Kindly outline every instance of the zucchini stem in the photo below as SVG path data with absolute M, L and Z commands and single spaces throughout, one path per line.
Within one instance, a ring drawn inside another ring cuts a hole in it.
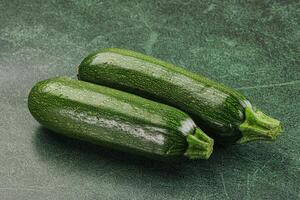
M 275 140 L 276 138 L 282 131 L 283 130 L 280 121 L 277 120 L 266 115 L 260 111 L 258 110 L 254 110 L 254 109 L 250 107 L 246 107 L 245 110 L 245 119 L 244 123 L 241 124 L 239 128 L 242 133 L 243 137 L 236 143 L 244 143 L 256 140 Z
M 187 137 L 187 138 L 188 147 L 184 155 L 190 159 L 208 159 L 212 153 L 213 150 L 214 140 L 212 139 L 203 132 L 200 128 L 196 128 L 194 134 L 189 134 Z

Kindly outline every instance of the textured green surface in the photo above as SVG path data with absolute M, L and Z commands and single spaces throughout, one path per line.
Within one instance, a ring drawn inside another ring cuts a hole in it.
M 125 92 L 94 84 L 65 77 L 58 77 L 45 80 L 39 82 L 32 88 L 28 98 L 28 107 L 33 117 L 43 125 L 51 130 L 63 135 L 116 149 L 152 157 L 164 160 L 170 158 L 177 159 L 182 158 L 185 154 L 188 158 L 197 159 L 208 159 L 212 152 L 214 141 L 201 131 L 187 114 L 175 108 L 134 95 Z M 194 141 L 190 141 L 189 138 L 194 138 Z
M 126 91 L 179 108 L 190 115 L 198 126 L 218 143 L 224 145 L 233 144 L 237 142 L 245 143 L 246 142 L 260 139 L 265 140 L 274 140 L 281 131 L 280 122 L 265 115 L 257 114 L 260 112 L 254 110 L 250 102 L 238 91 L 195 73 L 189 71 L 147 55 L 124 49 L 110 48 L 88 55 L 81 63 L 78 68 L 78 78 L 82 80 Z
M 300 118 L 299 7 L 298 1 L 249 1 L 245 3 L 210 1 L 199 3 L 193 0 L 164 3 L 160 1 L 67 1 L 63 3 L 56 1 L 10 1 L 0 0 L 0 135 L 0 199 L 144 199 L 299 199 L 300 151 Z M 121 47 L 143 52 L 187 68 L 242 91 L 255 104 L 267 113 L 283 122 L 285 131 L 274 143 L 262 142 L 216 150 L 210 160 L 192 162 L 169 166 L 154 162 L 130 157 L 126 154 L 114 153 L 83 143 L 52 135 L 42 128 L 31 116 L 27 108 L 27 96 L 30 89 L 38 80 L 60 75 L 75 76 L 77 66 L 85 55 L 93 50 L 107 47 Z

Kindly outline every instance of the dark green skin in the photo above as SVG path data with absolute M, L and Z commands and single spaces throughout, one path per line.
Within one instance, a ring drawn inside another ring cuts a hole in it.
M 243 95 L 234 90 L 206 78 L 200 75 L 195 74 L 173 65 L 146 55 L 131 51 L 122 49 L 106 49 L 91 54 L 84 59 L 79 67 L 78 79 L 91 82 L 123 90 L 129 92 L 154 100 L 173 106 L 180 109 L 189 114 L 199 127 L 210 136 L 215 139 L 217 143 L 226 145 L 234 143 L 242 137 L 239 127 L 245 120 L 244 111 L 245 113 L 245 107 L 251 105 Z
M 49 129 L 67 136 L 87 141 L 104 146 L 154 158 L 170 158 L 170 159 L 182 157 L 187 148 L 186 136 L 193 133 L 196 126 L 188 115 L 178 109 L 159 103 L 148 100 L 138 96 L 113 89 L 85 82 L 63 77 L 45 80 L 38 83 L 34 86 L 29 95 L 28 104 L 29 109 L 34 118 Z M 187 121 L 191 123 L 182 130 L 182 124 Z

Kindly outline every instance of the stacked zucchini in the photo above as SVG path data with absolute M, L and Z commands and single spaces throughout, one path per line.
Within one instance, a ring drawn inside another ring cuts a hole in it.
M 123 49 L 104 49 L 89 55 L 83 60 L 78 69 L 78 80 L 71 79 L 66 77 L 53 78 L 37 83 L 30 92 L 28 104 L 31 113 L 41 124 L 56 132 L 93 143 L 128 152 L 158 159 L 176 159 L 184 156 L 190 159 L 208 159 L 212 153 L 214 141 L 219 144 L 226 145 L 237 143 L 243 143 L 256 140 L 274 140 L 282 130 L 280 122 L 266 115 L 252 106 L 248 100 L 239 92 L 201 76 L 149 56 Z

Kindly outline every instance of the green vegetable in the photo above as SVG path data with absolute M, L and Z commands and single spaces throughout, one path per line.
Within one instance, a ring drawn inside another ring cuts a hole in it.
M 196 123 L 202 130 L 215 139 L 215 141 L 221 144 L 243 143 L 254 140 L 273 140 L 282 130 L 280 122 L 268 116 L 251 106 L 250 102 L 240 93 L 230 88 L 215 82 L 204 77 L 190 72 L 163 61 L 132 51 L 121 49 L 105 49 L 88 55 L 79 66 L 78 79 L 108 86 L 129 92 L 170 105 L 182 110 L 190 115 Z
M 63 77 L 45 80 L 38 83 L 33 87 L 29 95 L 28 102 L 29 109 L 34 118 L 49 129 L 67 136 L 116 149 L 155 158 L 171 159 L 185 156 L 191 159 L 208 159 L 212 152 L 213 146 L 213 140 L 200 130 L 189 116 L 183 112 L 175 108 L 149 100 L 143 98 L 135 95 L 98 85 Z

